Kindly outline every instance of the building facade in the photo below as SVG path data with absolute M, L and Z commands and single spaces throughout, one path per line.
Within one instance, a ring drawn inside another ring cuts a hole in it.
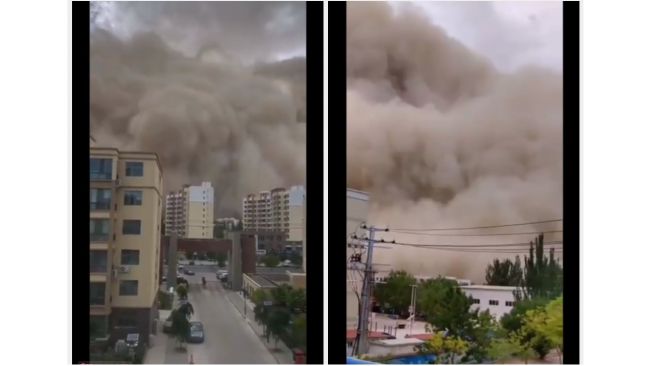
M 139 332 L 146 343 L 154 325 L 153 320 L 157 311 L 156 302 L 159 279 L 160 236 L 161 214 L 163 201 L 162 190 L 162 172 L 157 154 L 142 152 L 126 152 L 111 148 L 91 147 L 90 152 L 90 319 L 91 327 L 98 336 L 109 335 L 110 341 L 123 337 L 127 333 Z
M 187 185 L 178 191 L 169 193 L 166 197 L 166 222 L 165 235 L 169 236 L 175 231 L 180 238 L 188 238 L 209 239 L 214 237 L 213 227 L 214 225 L 213 215 L 214 209 L 214 189 L 209 182 L 203 182 L 198 186 L 193 186 Z
M 358 190 L 347 189 L 347 229 L 348 237 L 346 242 L 348 246 L 347 253 L 348 258 L 355 252 L 349 245 L 351 241 L 350 236 L 356 234 L 361 237 L 361 224 L 366 222 L 369 209 L 369 194 Z M 362 289 L 361 277 L 356 269 L 348 268 L 347 271 L 347 296 L 346 294 L 347 308 L 346 312 L 347 329 L 356 329 L 358 321 L 358 307 L 359 303 L 356 293 L 360 294 Z M 353 262 L 349 265 L 355 265 Z
M 471 311 L 478 309 L 481 311 L 489 310 L 490 314 L 492 315 L 498 320 L 504 315 L 510 312 L 513 308 L 516 300 L 515 297 L 515 291 L 519 291 L 518 287 L 506 286 L 474 285 L 470 285 L 466 286 L 460 286 L 461 290 L 467 295 L 472 297 L 473 304 L 470 308 Z
M 270 191 L 248 194 L 243 200 L 243 230 L 260 236 L 272 236 L 269 240 L 258 237 L 261 243 L 259 249 L 275 246 L 282 247 L 290 243 L 301 245 L 304 238 L 305 224 L 305 191 L 303 186 L 293 186 L 289 188 L 276 188 Z M 272 244 L 264 244 L 268 241 Z

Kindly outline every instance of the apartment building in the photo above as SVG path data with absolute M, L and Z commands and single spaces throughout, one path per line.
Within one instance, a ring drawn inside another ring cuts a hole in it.
M 157 310 L 156 303 L 159 279 L 159 252 L 162 199 L 162 172 L 158 157 L 155 153 L 119 151 L 113 148 L 90 147 L 90 319 L 91 327 L 98 336 L 109 335 L 112 342 L 128 333 L 138 332 L 146 343 L 153 325 L 153 320 Z
M 185 185 L 181 190 L 167 194 L 166 197 L 165 235 L 169 236 L 175 231 L 180 238 L 185 238 L 208 239 L 213 238 L 213 230 L 214 222 L 213 218 L 214 204 L 214 189 L 209 182 L 203 182 L 198 186 Z
M 243 200 L 243 229 L 248 232 L 265 233 L 279 233 L 280 239 L 286 242 L 295 242 L 300 245 L 303 241 L 305 228 L 305 190 L 303 186 L 293 186 L 289 188 L 276 188 L 270 191 L 262 191 L 258 193 L 248 194 Z

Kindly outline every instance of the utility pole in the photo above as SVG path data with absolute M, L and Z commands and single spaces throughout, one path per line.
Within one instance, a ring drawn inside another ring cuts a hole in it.
M 410 309 L 410 331 L 409 335 L 412 335 L 414 320 L 416 312 L 416 294 L 417 284 L 414 284 L 410 285 L 412 289 L 411 294 L 411 305 L 409 311 Z
M 388 229 L 378 229 L 373 226 L 369 227 L 362 225 L 362 228 L 368 230 L 367 247 L 367 257 L 365 267 L 362 294 L 362 305 L 360 308 L 357 335 L 357 340 L 354 346 L 354 354 L 360 355 L 365 354 L 368 350 L 368 340 L 369 328 L 368 324 L 371 307 L 371 297 L 374 284 L 374 274 L 372 266 L 373 260 L 373 251 L 375 242 L 374 237 L 375 232 L 380 231 L 388 231 Z

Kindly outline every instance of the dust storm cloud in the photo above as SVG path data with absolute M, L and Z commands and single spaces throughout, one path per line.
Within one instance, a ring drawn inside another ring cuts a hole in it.
M 90 50 L 91 133 L 99 146 L 112 146 L 121 149 L 152 151 L 158 153 L 164 172 L 164 190 L 175 190 L 187 183 L 196 184 L 204 180 L 212 181 L 216 191 L 216 215 L 239 215 L 242 199 L 246 193 L 305 182 L 306 111 L 305 106 L 306 62 L 301 50 L 305 45 L 303 5 L 252 3 L 120 3 L 111 8 L 99 7 L 96 26 L 92 27 Z M 299 56 L 284 57 L 284 53 L 293 55 L 299 47 Z
M 511 73 L 501 73 L 484 57 L 467 48 L 415 10 L 407 7 L 397 12 L 385 3 L 348 3 L 347 24 L 347 152 L 348 156 L 347 179 L 348 187 L 371 192 L 370 222 L 382 227 L 421 229 L 443 227 L 485 226 L 562 218 L 562 76 L 557 72 L 531 66 Z M 515 254 L 462 253 L 406 247 L 375 251 L 375 262 L 423 275 L 454 275 L 482 283 L 485 266 L 495 257 L 514 257 Z M 437 237 L 391 233 L 383 237 L 401 242 L 424 244 L 485 244 L 529 241 L 535 235 L 483 237 Z M 560 223 L 484 231 L 488 233 L 560 230 Z M 561 234 L 547 234 L 545 240 L 560 240 Z

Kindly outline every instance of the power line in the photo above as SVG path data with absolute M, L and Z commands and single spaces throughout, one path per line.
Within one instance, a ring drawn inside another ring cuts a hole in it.
M 399 245 L 421 247 L 446 248 L 476 248 L 509 247 L 530 246 L 532 242 L 514 243 L 500 243 L 478 244 L 430 244 L 408 243 L 388 241 L 382 240 L 375 240 L 376 244 L 377 243 L 392 245 Z M 560 244 L 564 243 L 560 240 L 553 241 L 547 241 L 542 243 L 546 245 L 556 244 Z
M 543 231 L 529 232 L 507 233 L 496 233 L 474 234 L 460 234 L 456 233 L 450 234 L 423 233 L 416 233 L 394 230 L 390 231 L 402 234 L 424 236 L 438 236 L 453 237 L 458 236 L 462 237 L 467 236 L 475 237 L 488 236 L 501 236 L 524 235 L 551 234 L 554 233 L 562 233 L 562 230 Z
M 559 222 L 564 221 L 561 219 L 554 219 L 550 220 L 545 220 L 529 222 L 509 224 L 498 225 L 484 226 L 468 227 L 450 228 L 437 228 L 425 229 L 405 228 L 393 229 L 399 231 L 441 231 L 464 230 L 470 230 L 479 229 L 494 228 L 516 226 L 531 225 L 545 223 Z

